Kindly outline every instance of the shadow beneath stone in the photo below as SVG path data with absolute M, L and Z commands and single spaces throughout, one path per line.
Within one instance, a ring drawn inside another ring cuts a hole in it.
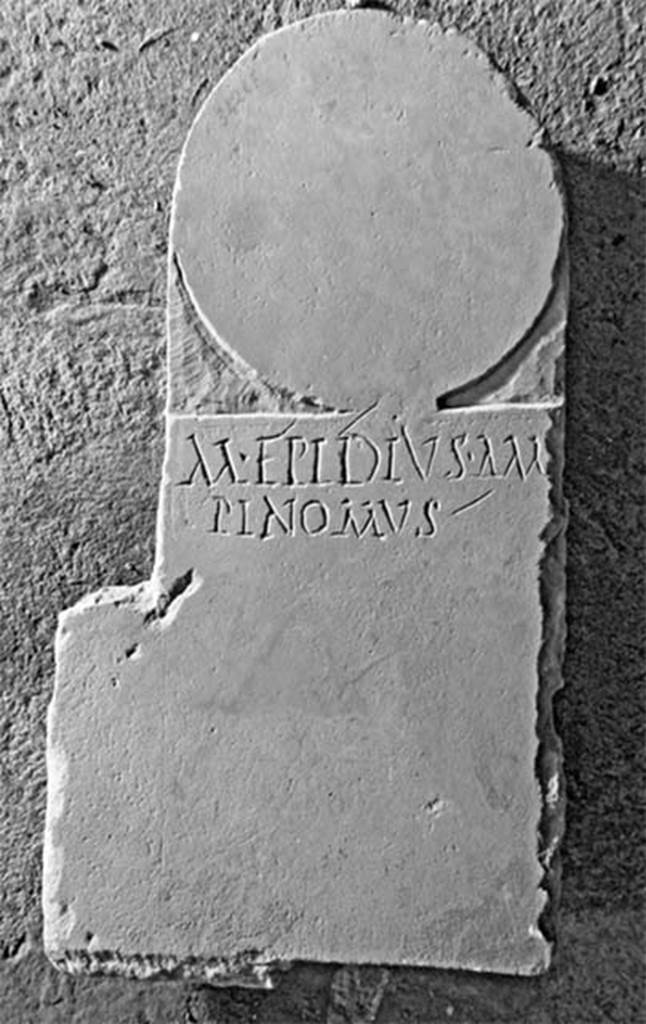
M 563 850 L 563 905 L 574 910 L 593 907 L 620 908 L 635 906 L 643 889 L 644 704 L 640 681 L 644 660 L 643 612 L 644 602 L 643 479 L 646 415 L 644 329 L 646 314 L 644 286 L 644 206 L 640 180 L 560 152 L 569 202 L 571 283 L 567 357 L 567 412 L 565 490 L 571 507 L 568 533 L 567 604 L 568 637 L 564 670 L 565 688 L 556 700 L 557 727 L 563 741 L 568 798 L 566 835 Z

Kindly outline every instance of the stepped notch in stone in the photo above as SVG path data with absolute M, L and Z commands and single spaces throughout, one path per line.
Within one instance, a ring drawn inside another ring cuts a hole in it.
M 554 864 L 562 822 L 560 756 L 550 704 L 560 678 L 564 620 L 563 383 L 562 366 L 567 284 L 563 206 L 555 169 L 532 120 L 474 44 L 454 33 L 369 10 L 314 17 L 260 39 L 221 81 L 201 109 L 182 154 L 173 204 L 169 260 L 167 441 L 153 578 L 137 587 L 104 590 L 62 613 L 56 639 L 57 671 L 48 724 L 48 787 L 44 866 L 45 945 L 52 962 L 69 970 L 267 985 L 273 969 L 295 959 L 452 967 L 527 974 L 546 968 L 553 936 Z

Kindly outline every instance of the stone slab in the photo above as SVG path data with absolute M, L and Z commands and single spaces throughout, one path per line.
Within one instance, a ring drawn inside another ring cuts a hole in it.
M 62 614 L 57 637 L 57 675 L 48 728 L 48 795 L 44 885 L 45 941 L 50 958 L 69 969 L 194 976 L 225 982 L 266 984 L 271 966 L 297 959 L 434 965 L 519 973 L 541 971 L 549 961 L 548 903 L 558 834 L 559 752 L 551 722 L 551 693 L 558 684 L 563 625 L 562 354 L 566 299 L 562 207 L 553 164 L 539 144 L 536 127 L 471 43 L 426 25 L 362 11 L 313 18 L 267 37 L 242 58 L 208 99 L 183 150 L 174 202 L 169 269 L 167 450 L 161 489 L 155 572 L 150 583 L 93 594 Z

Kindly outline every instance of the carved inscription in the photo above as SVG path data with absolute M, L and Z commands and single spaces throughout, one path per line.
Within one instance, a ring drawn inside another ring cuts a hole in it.
M 206 491 L 211 502 L 207 531 L 213 535 L 261 540 L 295 537 L 384 540 L 405 536 L 423 539 L 434 538 L 444 521 L 473 512 L 490 498 L 499 486 L 522 486 L 535 475 L 546 476 L 546 457 L 541 437 L 532 433 L 452 432 L 446 422 L 427 435 L 416 433 L 394 415 L 385 430 L 358 425 L 365 413 L 344 424 L 338 417 L 292 418 L 276 425 L 276 420 L 260 422 L 258 430 L 247 419 L 244 431 L 237 430 L 232 418 L 221 417 L 221 427 L 213 419 L 205 430 L 194 423 L 181 436 L 183 468 L 180 478 L 174 482 L 177 488 Z

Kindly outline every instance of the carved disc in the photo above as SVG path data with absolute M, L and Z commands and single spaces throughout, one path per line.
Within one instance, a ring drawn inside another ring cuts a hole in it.
M 549 297 L 562 228 L 562 209 L 551 160 L 535 141 L 536 124 L 510 97 L 503 80 L 471 43 L 423 23 L 402 22 L 377 11 L 323 15 L 267 36 L 248 51 L 212 92 L 195 123 L 183 152 L 175 201 L 172 243 L 197 310 L 215 335 L 273 384 L 341 408 L 357 408 L 382 397 L 430 402 L 439 395 L 489 371 L 526 333 Z

